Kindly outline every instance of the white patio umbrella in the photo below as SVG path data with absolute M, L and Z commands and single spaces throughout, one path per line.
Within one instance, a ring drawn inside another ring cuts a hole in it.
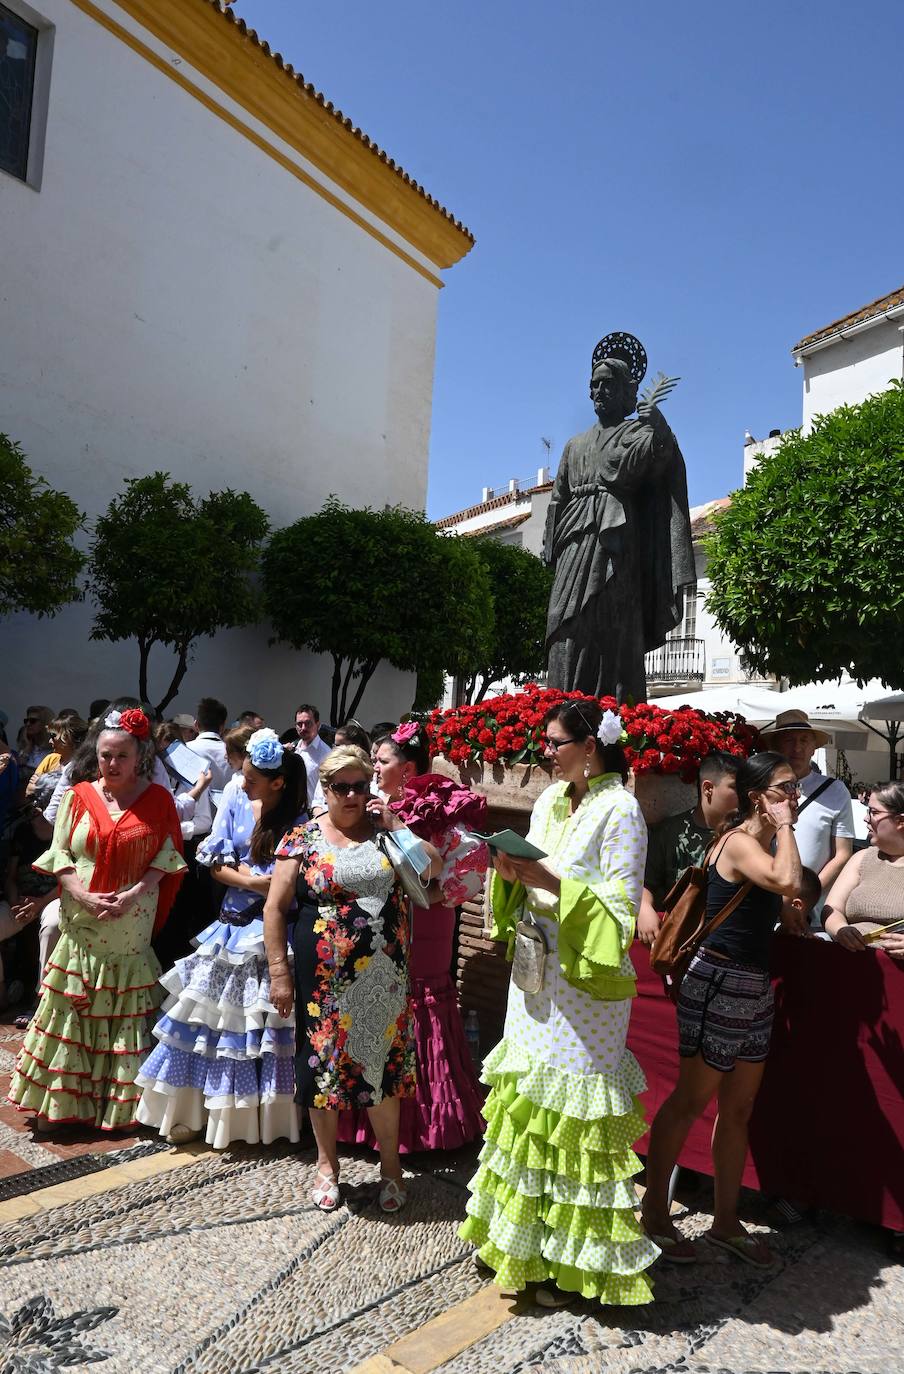
M 864 703 L 858 720 L 869 730 L 885 741 L 889 748 L 889 777 L 896 778 L 898 764 L 897 745 L 904 735 L 904 691 L 873 698 Z M 872 721 L 883 724 L 884 730 L 871 723 Z

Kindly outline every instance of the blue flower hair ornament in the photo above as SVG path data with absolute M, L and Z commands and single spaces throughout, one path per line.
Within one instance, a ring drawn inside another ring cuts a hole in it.
M 272 771 L 278 769 L 281 765 L 285 748 L 274 731 L 268 728 L 264 728 L 254 732 L 249 739 L 246 750 L 254 767 L 264 770 Z

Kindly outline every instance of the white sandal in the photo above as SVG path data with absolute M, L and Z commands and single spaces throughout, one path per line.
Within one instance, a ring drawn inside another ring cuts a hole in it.
M 404 1187 L 393 1179 L 382 1180 L 379 1192 L 379 1205 L 382 1211 L 389 1214 L 401 1211 L 407 1201 L 407 1193 Z
M 337 1179 L 333 1176 L 318 1170 L 311 1196 L 314 1204 L 320 1211 L 329 1212 L 336 1210 L 340 1201 L 340 1192 Z M 321 1181 L 318 1185 L 317 1179 Z
M 167 1143 L 173 1145 L 182 1145 L 199 1138 L 201 1135 L 201 1130 L 191 1128 L 184 1124 L 177 1123 L 172 1126 L 165 1139 Z

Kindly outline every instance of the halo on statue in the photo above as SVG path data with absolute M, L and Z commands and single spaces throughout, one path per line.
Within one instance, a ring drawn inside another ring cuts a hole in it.
M 626 332 L 617 331 L 608 334 L 598 342 L 593 352 L 591 371 L 602 361 L 610 359 L 618 359 L 626 363 L 630 371 L 631 377 L 635 384 L 639 385 L 647 371 L 647 357 L 644 347 L 636 337 Z

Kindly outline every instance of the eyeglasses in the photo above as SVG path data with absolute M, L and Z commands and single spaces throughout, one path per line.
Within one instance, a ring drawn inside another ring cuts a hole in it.
M 870 820 L 876 820 L 884 817 L 888 817 L 892 814 L 886 810 L 882 811 L 869 807 L 867 809 L 867 814 Z
M 351 783 L 338 782 L 324 784 L 328 789 L 332 791 L 341 798 L 346 799 L 349 795 L 362 796 L 367 794 L 369 790 L 369 783 L 365 779 Z
M 557 752 L 563 746 L 579 742 L 574 739 L 555 739 L 547 737 L 544 748 L 553 750 L 553 752 Z
M 782 792 L 791 799 L 800 793 L 801 788 L 799 783 L 790 781 L 775 783 L 770 784 L 768 790 L 777 790 Z

